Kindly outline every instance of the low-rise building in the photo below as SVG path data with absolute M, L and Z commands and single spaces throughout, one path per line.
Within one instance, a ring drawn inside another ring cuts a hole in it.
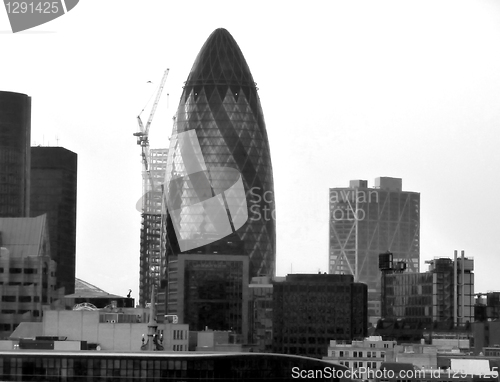
M 148 339 L 150 314 L 150 309 L 138 308 L 124 308 L 113 311 L 105 310 L 49 310 L 44 312 L 43 320 L 38 328 L 30 325 L 30 332 L 24 331 L 21 324 L 11 337 L 17 340 L 24 338 L 33 338 L 37 337 L 59 339 L 63 338 L 68 341 L 82 341 L 88 343 L 88 348 L 93 349 L 112 351 L 139 351 Z M 188 351 L 189 339 L 189 325 L 166 323 L 159 323 L 155 332 L 157 339 L 164 351 Z
M 64 288 L 56 289 L 56 262 L 51 257 L 46 214 L 35 218 L 0 218 L 0 339 L 8 337 L 21 322 L 38 322 L 42 320 L 43 310 L 49 309 L 51 304 L 55 304 L 64 296 Z
M 362 379 L 367 379 L 369 370 L 378 370 L 383 362 L 393 361 L 395 357 L 395 353 L 396 341 L 383 341 L 381 337 L 369 337 L 364 339 L 350 342 L 331 340 L 328 349 L 328 355 L 322 359 L 345 366 L 352 369 L 360 370 Z
M 463 256 L 457 257 L 456 250 L 454 259 L 444 258 L 438 258 L 428 261 L 430 271 L 422 273 L 410 273 L 405 271 L 405 264 L 400 262 L 393 263 L 391 253 L 381 254 L 380 268 L 382 272 L 382 319 L 401 319 L 408 323 L 413 323 L 421 329 L 446 329 L 451 330 L 457 327 L 469 327 L 474 318 L 474 259 Z
M 419 368 L 424 369 L 437 369 L 437 358 L 438 350 L 435 345 L 428 345 L 423 343 L 421 344 L 401 344 L 396 346 L 394 350 L 394 361 L 401 363 L 410 363 Z

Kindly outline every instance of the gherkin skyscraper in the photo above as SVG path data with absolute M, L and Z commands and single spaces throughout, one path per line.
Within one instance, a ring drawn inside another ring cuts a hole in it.
M 205 271 L 197 274 L 197 280 L 211 273 L 215 279 L 219 268 L 219 276 L 227 279 L 233 277 L 273 276 L 275 271 L 275 208 L 273 178 L 269 144 L 262 110 L 255 83 L 245 59 L 234 38 L 224 29 L 217 29 L 209 37 L 198 54 L 184 87 L 175 119 L 170 143 L 164 187 L 164 193 L 168 212 L 164 224 L 164 249 L 167 266 L 166 277 L 168 288 L 168 312 L 188 316 L 187 307 L 203 300 L 201 296 L 194 296 L 189 302 L 187 288 L 189 268 L 187 255 L 196 256 L 198 262 L 190 265 L 204 267 Z M 234 273 L 235 265 L 224 261 L 231 258 L 247 262 L 238 272 Z M 223 309 L 230 311 L 229 298 L 221 298 Z M 231 295 L 219 291 L 217 295 Z M 200 309 L 212 309 L 200 305 Z M 206 292 L 210 287 L 204 286 Z

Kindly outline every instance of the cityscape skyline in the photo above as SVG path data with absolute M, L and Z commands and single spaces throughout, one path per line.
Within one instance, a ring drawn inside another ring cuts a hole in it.
M 155 89 L 146 81 L 158 82 L 166 66 L 171 72 L 151 130 L 151 148 L 167 148 L 175 108 L 192 61 L 204 40 L 215 28 L 224 27 L 236 38 L 252 70 L 266 118 L 274 173 L 277 226 L 277 275 L 328 271 L 328 189 L 345 185 L 351 179 L 373 179 L 379 176 L 404 178 L 406 189 L 421 193 L 421 262 L 437 257 L 451 257 L 454 250 L 465 250 L 466 256 L 475 258 L 476 292 L 499 289 L 494 276 L 500 247 L 496 241 L 496 216 L 500 211 L 500 200 L 492 193 L 500 184 L 496 174 L 500 161 L 497 151 L 500 91 L 500 55 L 495 47 L 500 38 L 500 9 L 497 3 L 485 1 L 472 3 L 458 2 L 361 3 L 362 8 L 345 2 L 316 8 L 288 9 L 286 18 L 277 4 L 244 9 L 249 19 L 258 20 L 259 27 L 247 29 L 234 15 L 243 8 L 228 10 L 217 15 L 213 6 L 199 4 L 199 14 L 192 15 L 195 28 L 175 39 L 183 25 L 171 15 L 188 13 L 187 5 L 153 3 L 156 13 L 146 8 L 124 13 L 112 22 L 116 33 L 108 32 L 108 16 L 114 13 L 114 3 L 103 5 L 99 15 L 82 6 L 65 16 L 30 32 L 0 35 L 7 50 L 13 53 L 0 76 L 3 91 L 22 92 L 32 98 L 32 145 L 58 145 L 79 155 L 76 276 L 122 296 L 130 289 L 138 302 L 140 213 L 135 208 L 141 193 L 141 156 L 132 133 L 136 132 L 135 117 Z M 1 30 L 8 30 L 6 15 L 0 17 Z M 41 57 L 36 71 L 32 67 L 32 57 Z M 169 23 L 160 22 L 168 13 Z M 94 29 L 87 29 L 90 18 Z

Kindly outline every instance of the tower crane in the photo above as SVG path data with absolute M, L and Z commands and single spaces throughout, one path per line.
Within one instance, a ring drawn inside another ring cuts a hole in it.
M 149 130 L 163 90 L 167 77 L 168 77 L 169 69 L 167 68 L 163 76 L 153 105 L 146 126 L 144 126 L 141 117 L 141 115 L 144 110 L 144 107 L 137 117 L 139 128 L 139 132 L 132 134 L 137 137 L 137 144 L 141 146 L 142 151 L 141 152 L 143 166 L 148 178 L 151 185 L 151 190 L 155 189 L 154 188 L 154 181 L 150 173 L 149 162 Z M 146 188 L 146 183 L 144 186 L 144 191 Z
M 149 144 L 149 130 L 159 102 L 169 71 L 168 67 L 163 76 L 159 87 L 148 120 L 144 126 L 140 115 L 144 112 L 144 107 L 137 117 L 139 128 L 139 132 L 132 134 L 137 137 L 137 144 L 141 146 L 141 153 L 143 168 L 143 189 L 141 201 L 142 201 L 141 245 L 140 254 L 141 261 L 140 282 L 140 302 L 143 304 L 148 301 L 153 300 L 154 297 L 150 295 L 152 286 L 160 284 L 161 265 L 160 240 L 161 235 L 159 229 L 161 222 L 161 218 L 158 214 L 157 208 L 158 200 L 158 191 L 155 184 L 155 176 L 158 177 L 157 170 L 155 163 L 151 163 Z

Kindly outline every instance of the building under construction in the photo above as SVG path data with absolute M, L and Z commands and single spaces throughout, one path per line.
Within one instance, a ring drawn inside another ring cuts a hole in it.
M 164 181 L 168 149 L 150 149 L 148 161 L 149 167 L 147 171 L 143 171 L 143 186 L 142 215 L 140 249 L 140 280 L 139 303 L 142 306 L 151 301 L 151 294 L 152 286 L 156 285 L 156 290 L 160 290 L 160 283 L 162 272 L 164 265 L 162 262 L 160 248 L 163 180 Z M 163 296 L 158 296 L 158 307 L 164 306 Z

